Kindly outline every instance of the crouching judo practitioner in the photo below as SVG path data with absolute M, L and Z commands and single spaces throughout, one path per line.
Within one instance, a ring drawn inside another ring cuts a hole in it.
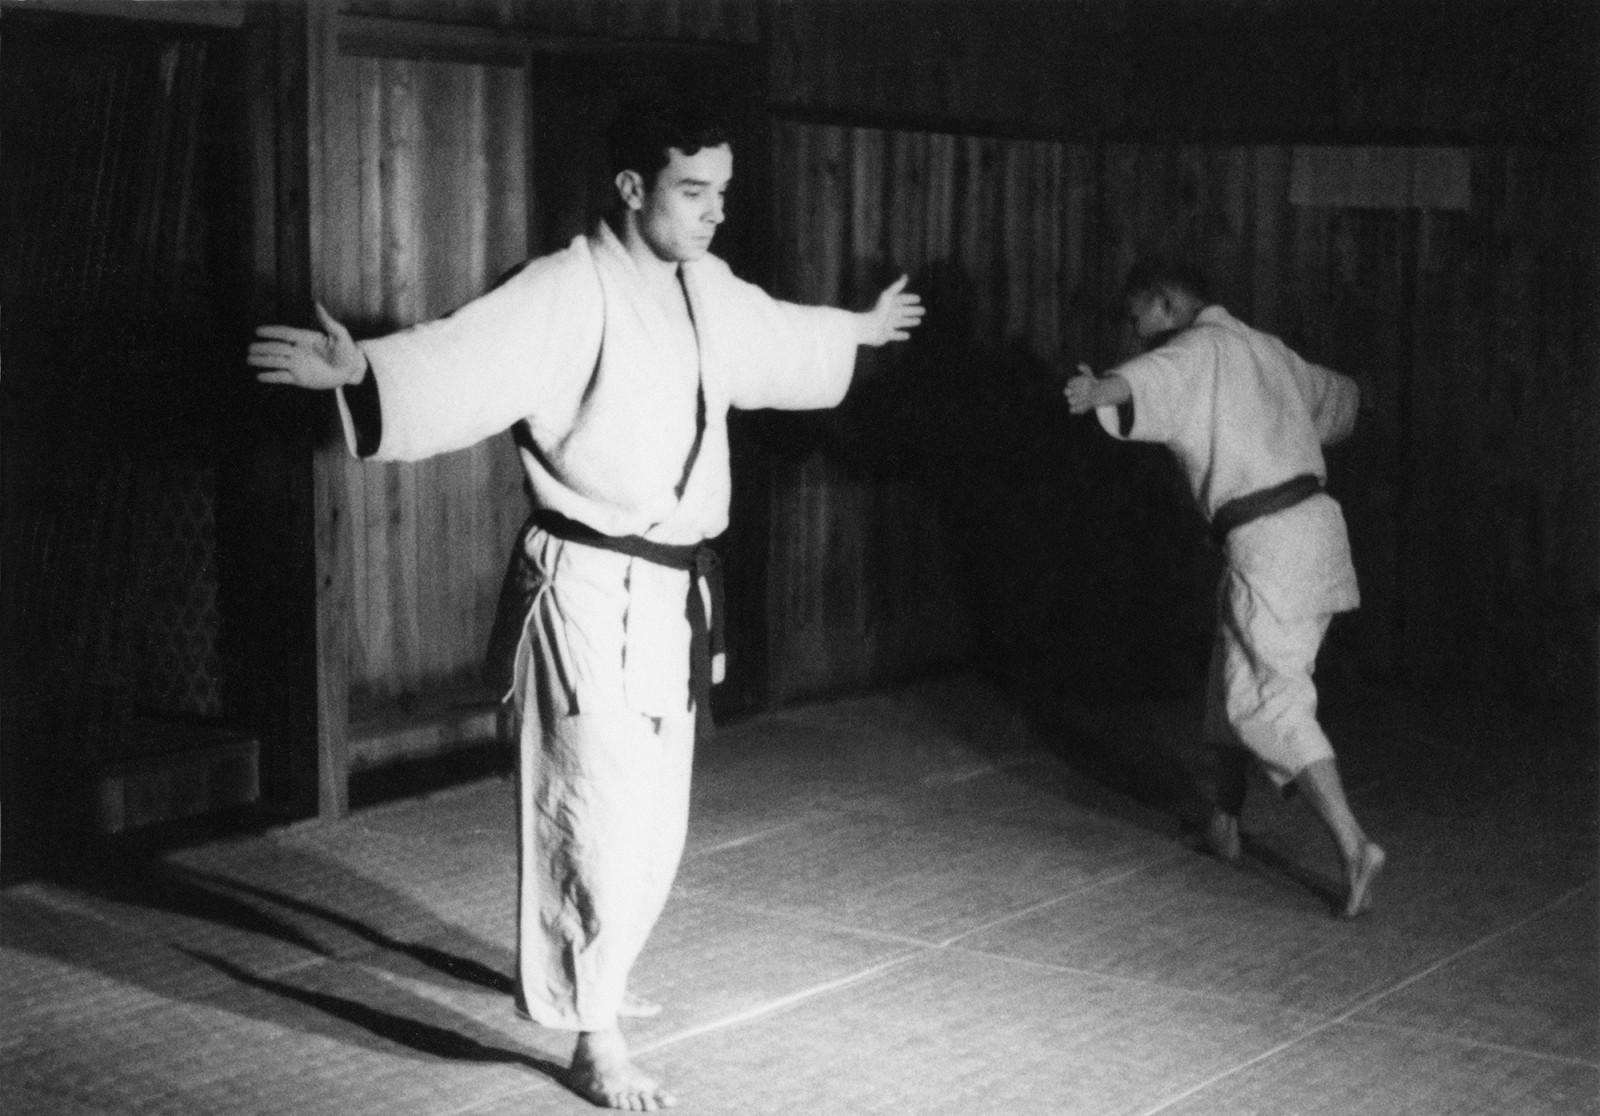
M 1321 446 L 1339 441 L 1353 430 L 1360 395 L 1354 380 L 1301 358 L 1277 338 L 1247 326 L 1206 299 L 1203 281 L 1179 266 L 1136 265 L 1122 289 L 1129 318 L 1146 351 L 1098 378 L 1082 364 L 1063 392 L 1073 414 L 1096 410 L 1102 427 L 1114 437 L 1164 444 L 1174 453 L 1225 557 L 1207 697 L 1205 742 L 1222 746 L 1222 777 L 1206 833 L 1209 847 L 1230 861 L 1242 853 L 1239 824 L 1251 756 L 1277 786 L 1299 789 L 1331 833 L 1342 862 L 1346 888 L 1341 914 L 1352 918 L 1366 911 L 1386 854 L 1366 836 L 1350 809 L 1328 739 L 1317 721 L 1313 666 L 1332 615 L 1359 606 L 1358 589 L 1341 508 L 1324 490 L 1326 470 Z
M 786 303 L 741 280 L 711 251 L 734 161 L 728 135 L 705 117 L 655 110 L 625 114 L 611 136 L 615 194 L 609 216 L 563 250 L 531 261 L 490 292 L 443 318 L 360 344 L 319 306 L 322 330 L 261 326 L 247 356 L 261 382 L 334 390 L 352 452 L 375 461 L 411 461 L 454 450 L 513 427 L 535 509 L 520 538 L 504 601 L 516 601 L 506 643 L 514 655 L 504 677 L 520 716 L 517 1005 L 538 1024 L 577 1032 L 568 1084 L 597 1105 L 645 1112 L 671 1106 L 676 1099 L 633 1063 L 617 1020 L 660 1010 L 628 992 L 628 976 L 668 896 L 684 846 L 696 717 L 720 668 L 705 637 L 720 617 L 705 541 L 726 529 L 730 492 L 727 415 L 730 408 L 824 408 L 839 404 L 851 382 L 857 347 L 905 339 L 924 311 L 901 277 L 864 313 Z

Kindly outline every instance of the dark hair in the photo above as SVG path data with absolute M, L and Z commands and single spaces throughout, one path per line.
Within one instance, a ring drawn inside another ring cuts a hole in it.
M 609 133 L 611 171 L 612 177 L 624 170 L 634 170 L 643 177 L 647 188 L 652 185 L 657 174 L 669 164 L 671 148 L 693 156 L 702 149 L 732 144 L 731 129 L 710 110 L 698 105 L 631 102 L 624 104 Z
M 1174 292 L 1186 292 L 1203 303 L 1211 301 L 1208 286 L 1203 274 L 1196 268 L 1182 261 L 1154 258 L 1137 262 L 1129 269 L 1122 287 L 1123 303 L 1141 296 Z

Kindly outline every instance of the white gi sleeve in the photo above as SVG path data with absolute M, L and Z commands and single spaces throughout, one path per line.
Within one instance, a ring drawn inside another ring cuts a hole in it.
M 1356 421 L 1360 399 L 1359 387 L 1352 378 L 1311 362 L 1297 360 L 1296 375 L 1320 441 L 1326 445 L 1341 441 L 1352 433 Z
M 1097 408 L 1097 417 L 1106 432 L 1120 439 L 1172 444 L 1192 422 L 1204 401 L 1206 365 L 1215 361 L 1211 346 L 1189 336 L 1194 330 L 1168 344 L 1131 359 L 1110 371 L 1127 382 L 1131 392 L 1132 423 L 1124 431 L 1117 406 Z
M 604 325 L 604 303 L 587 245 L 580 239 L 566 250 L 534 260 L 493 290 L 446 316 L 359 345 L 368 358 L 380 393 L 382 437 L 370 460 L 409 461 L 464 448 L 506 429 L 539 409 L 540 403 L 571 377 L 589 375 L 598 356 Z M 339 407 L 348 442 L 354 452 L 355 435 L 348 407 L 340 391 Z
M 768 408 L 798 410 L 834 407 L 843 400 L 853 377 L 857 345 L 857 315 L 844 310 L 822 306 L 807 306 L 778 300 L 757 286 L 736 277 L 718 260 L 715 274 L 708 275 L 707 294 L 713 291 L 719 324 L 716 343 L 724 352 L 731 406 L 742 409 Z

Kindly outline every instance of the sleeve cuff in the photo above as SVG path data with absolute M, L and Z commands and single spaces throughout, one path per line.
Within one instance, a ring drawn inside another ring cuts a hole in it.
M 1130 436 L 1134 423 L 1134 404 L 1131 400 L 1123 405 L 1104 406 L 1096 408 L 1096 415 L 1101 426 L 1107 434 L 1120 440 L 1125 440 Z
M 352 454 L 360 458 L 367 458 L 375 455 L 382 441 L 382 421 L 381 400 L 376 376 L 369 358 L 366 373 L 359 383 L 339 389 L 336 393 L 347 445 Z

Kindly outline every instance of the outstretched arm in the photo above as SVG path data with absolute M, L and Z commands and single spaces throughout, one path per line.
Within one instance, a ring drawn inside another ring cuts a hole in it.
M 909 338 L 911 330 L 919 324 L 925 312 L 920 295 L 904 292 L 909 276 L 903 275 L 881 293 L 873 308 L 859 315 L 857 336 L 859 345 L 879 347 L 891 341 L 901 341 Z
M 263 383 L 289 385 L 314 390 L 326 390 L 356 385 L 362 381 L 367 371 L 367 361 L 346 328 L 329 314 L 319 302 L 315 309 L 323 329 L 319 331 L 280 325 L 265 325 L 257 328 L 255 341 L 248 347 L 247 364 L 258 369 L 257 380 Z
M 1101 378 L 1095 376 L 1088 365 L 1080 363 L 1077 368 L 1079 374 L 1068 381 L 1063 392 L 1072 414 L 1078 415 L 1105 406 L 1122 406 L 1132 399 L 1131 387 L 1125 379 L 1113 372 Z

